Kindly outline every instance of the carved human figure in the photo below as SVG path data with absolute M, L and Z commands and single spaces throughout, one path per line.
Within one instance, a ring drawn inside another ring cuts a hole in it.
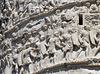
M 48 32 L 47 30 L 48 35 L 53 35 L 54 33 L 54 32 L 52 28 L 52 27 L 51 23 L 48 27 Z
M 31 44 L 32 50 L 31 48 L 30 55 L 36 59 L 42 57 L 40 54 L 41 52 L 40 45 L 40 41 L 38 37 L 34 38 L 29 39 Z M 31 39 L 32 39 L 32 40 L 31 41 Z
M 68 10 L 65 14 L 65 18 L 66 20 L 64 21 L 68 21 L 68 22 L 72 20 L 74 13 L 70 10 Z
M 11 74 L 12 72 L 13 59 L 11 52 L 9 55 L 8 53 L 5 57 L 5 61 L 7 65 L 6 64 L 5 70 L 5 74 L 8 72 L 8 74 Z
M 41 39 L 40 46 L 41 52 L 43 55 L 47 54 L 47 51 L 46 46 L 48 46 L 47 42 L 46 44 L 45 36 L 43 35 L 39 38 Z
M 54 36 L 50 35 L 49 37 L 48 48 L 48 52 L 51 53 L 55 53 L 56 51 L 55 45 L 55 41 Z
M 89 33 L 90 40 L 91 42 L 91 46 L 95 47 L 91 50 L 91 54 L 93 57 L 94 55 L 95 57 L 100 50 L 100 48 L 99 43 L 100 45 L 99 40 L 100 42 L 99 37 L 99 30 L 97 29 L 92 29 Z M 98 45 L 98 46 L 97 47 L 97 45 Z
M 71 40 L 71 35 L 69 34 L 64 34 L 62 35 L 63 39 L 62 43 L 63 47 L 62 49 L 64 52 L 71 51 L 73 47 L 72 38 Z
M 22 50 L 22 62 L 23 64 L 27 64 L 31 63 L 30 55 L 29 54 L 32 48 L 31 46 L 30 48 L 30 42 L 26 42 L 24 46 L 24 50 Z
M 17 51 L 18 53 L 23 50 L 23 47 L 21 43 L 20 44 L 16 44 L 17 48 Z
M 89 1 L 88 3 L 87 1 L 86 5 L 88 9 L 90 6 L 91 6 Z
M 26 13 L 26 9 L 23 8 L 25 8 L 23 4 L 21 4 L 20 3 L 18 12 L 19 14 L 19 18 L 23 18 Z
M 0 44 L 4 45 L 2 47 L 3 52 L 4 51 L 10 48 L 11 48 L 11 39 L 7 39 L 5 40 Z
M 38 59 L 41 58 L 40 51 L 40 50 L 33 48 L 32 48 L 30 52 L 30 56 L 34 58 L 34 59 Z
M 57 28 L 57 24 L 55 23 L 52 24 L 53 31 L 55 31 Z
M 60 31 L 56 31 L 54 34 L 55 38 L 54 36 L 55 41 L 55 45 L 57 49 L 59 49 L 63 48 L 61 44 L 60 37 Z
M 90 6 L 90 2 L 87 2 L 86 5 L 85 10 L 86 8 L 86 13 L 89 13 L 89 9 L 91 5 Z
M 34 5 L 32 2 L 28 2 L 27 7 L 26 5 L 27 9 L 27 10 L 29 14 L 30 15 L 34 14 L 34 15 L 39 13 L 39 7 Z M 35 6 L 35 7 L 34 8 L 34 6 Z
M 59 29 L 61 32 L 61 34 L 63 34 L 67 33 L 67 27 L 68 29 L 67 24 L 66 22 L 62 22 L 61 24 L 61 28 L 60 26 Z
M 13 60 L 13 64 L 15 67 L 16 68 L 17 68 L 16 70 L 18 70 L 18 68 L 17 60 L 19 59 L 17 59 L 18 55 L 17 49 L 14 45 L 12 48 L 14 51 L 12 53 Z
M 89 36 L 89 32 L 83 29 L 83 31 L 82 29 L 79 35 L 79 41 L 81 45 L 80 46 L 80 47 L 85 48 L 86 48 L 86 57 L 88 57 L 89 56 L 91 52 L 89 51 L 91 50 L 90 45 Z
M 22 56 L 22 52 L 23 51 L 19 52 L 17 59 L 17 62 L 18 66 L 22 66 L 23 65 L 22 60 L 23 59 Z
M 46 37 L 48 33 L 47 34 L 48 30 L 48 25 L 43 25 L 42 29 L 43 31 L 42 30 L 42 35 L 44 35 Z
M 30 64 L 32 62 L 29 54 L 30 48 L 29 48 L 24 51 L 23 52 L 23 64 L 25 65 L 26 64 Z
M 13 22 L 17 22 L 15 21 L 19 20 L 19 16 L 17 10 L 15 8 L 12 13 L 14 14 L 11 14 L 13 18 Z
M 8 10 L 6 9 L 4 9 L 3 12 L 3 18 L 1 17 L 2 18 L 5 25 L 6 27 L 9 20 L 9 18 L 7 14 L 8 14 Z
M 51 19 L 52 23 L 56 23 L 57 27 L 60 26 L 61 22 L 61 18 L 60 13 L 59 15 L 56 11 L 56 15 L 51 16 Z

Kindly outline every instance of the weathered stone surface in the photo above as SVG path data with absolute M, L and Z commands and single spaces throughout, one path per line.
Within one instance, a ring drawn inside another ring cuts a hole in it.
M 100 0 L 0 0 L 0 74 L 47 74 L 45 73 L 52 74 L 100 74 L 100 69 L 98 68 L 100 65 L 100 13 Z

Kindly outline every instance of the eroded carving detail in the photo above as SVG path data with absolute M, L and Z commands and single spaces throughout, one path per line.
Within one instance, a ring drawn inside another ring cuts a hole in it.
M 22 74 L 26 74 L 41 73 L 44 71 L 43 70 L 55 67 L 62 66 L 66 64 L 67 68 L 79 66 L 98 66 L 96 65 L 97 63 L 99 67 L 100 59 L 99 60 L 100 52 L 100 5 L 100 1 L 98 0 L 60 0 L 36 0 L 13 0 L 15 1 L 9 0 L 2 0 L 0 5 L 0 56 L 0 72 L 7 74 L 5 73 L 13 74 L 11 73 Z M 67 73 L 73 73 L 73 71 L 68 70 L 71 71 Z M 89 72 L 88 70 L 87 73 Z

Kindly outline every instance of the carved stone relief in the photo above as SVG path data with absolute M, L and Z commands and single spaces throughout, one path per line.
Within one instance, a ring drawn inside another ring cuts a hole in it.
M 34 73 L 40 74 L 51 73 L 51 74 L 55 73 L 66 74 L 85 74 L 83 73 L 90 74 L 99 74 L 100 72 L 99 73 L 100 69 L 95 68 L 100 66 L 100 58 L 99 60 L 100 54 L 100 1 L 98 0 L 13 0 L 1 0 L 0 3 L 0 74 L 36 74 Z

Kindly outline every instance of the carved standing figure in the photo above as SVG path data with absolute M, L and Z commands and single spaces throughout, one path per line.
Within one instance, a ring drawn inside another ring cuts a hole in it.
M 40 46 L 41 51 L 43 55 L 47 54 L 47 50 L 46 46 L 48 46 L 47 42 L 46 44 L 45 36 L 43 35 L 39 38 L 41 39 Z

